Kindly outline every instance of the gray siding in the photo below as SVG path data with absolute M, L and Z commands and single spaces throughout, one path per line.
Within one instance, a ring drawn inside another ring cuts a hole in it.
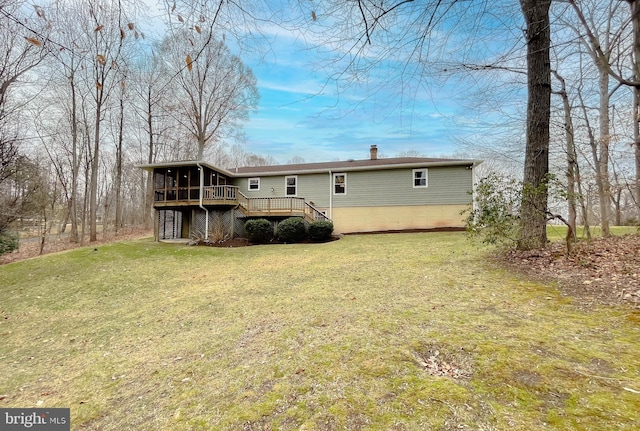
M 472 170 L 462 166 L 428 168 L 428 188 L 413 188 L 413 169 L 397 169 L 347 172 L 347 195 L 333 195 L 332 184 L 332 177 L 329 173 L 302 175 L 298 175 L 298 189 L 297 196 L 313 202 L 316 207 L 329 207 L 331 197 L 333 207 L 395 206 L 406 205 L 432 205 L 467 204 L 471 202 Z M 285 196 L 285 176 L 262 176 L 260 180 L 260 191 L 248 191 L 248 178 L 235 179 L 234 184 L 239 186 L 242 193 L 249 197 L 276 197 Z
M 297 175 L 298 187 L 296 196 L 304 198 L 308 201 L 313 201 L 318 206 L 329 206 L 329 190 L 330 178 L 328 173 L 321 174 Z M 236 179 L 233 184 L 238 186 L 241 192 L 248 197 L 281 197 L 286 196 L 285 183 L 285 176 L 261 176 L 260 179 L 260 191 L 248 191 L 248 178 Z M 254 179 L 259 177 L 250 177 Z
M 433 167 L 428 169 L 428 188 L 413 188 L 413 169 L 406 169 L 352 172 L 347 172 L 347 195 L 334 195 L 333 207 L 374 206 L 427 205 L 465 204 L 471 203 L 472 175 L 472 170 L 464 167 Z

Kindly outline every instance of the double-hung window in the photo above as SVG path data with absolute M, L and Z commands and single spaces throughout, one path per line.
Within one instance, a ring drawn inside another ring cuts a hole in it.
M 297 196 L 297 176 L 286 176 L 285 178 L 285 182 L 286 196 Z
M 334 194 L 337 195 L 346 194 L 347 190 L 347 178 L 346 173 L 334 173 L 333 176 Z
M 260 189 L 260 178 L 249 178 L 248 181 L 248 190 L 251 191 L 259 191 Z
M 422 168 L 420 169 L 413 169 L 413 188 L 424 188 L 428 187 L 428 168 Z

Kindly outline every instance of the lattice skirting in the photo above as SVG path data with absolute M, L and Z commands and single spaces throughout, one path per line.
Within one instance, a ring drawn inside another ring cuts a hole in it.
M 207 227 L 205 210 L 199 209 L 185 209 L 183 210 L 157 210 L 157 225 L 158 233 L 157 238 L 161 240 L 166 239 L 190 238 L 194 240 L 208 238 L 209 241 L 217 242 L 239 237 L 246 237 L 246 232 L 243 225 L 247 219 L 238 209 L 218 210 L 209 210 L 208 237 L 206 233 Z M 270 221 L 276 233 L 278 225 L 282 220 L 275 220 Z M 305 224 L 309 223 L 305 219 Z
M 209 210 L 208 237 L 209 240 L 215 242 L 221 241 L 245 235 L 243 221 L 238 218 L 235 209 L 223 211 Z M 204 239 L 206 230 L 206 212 L 200 209 L 192 210 L 192 220 L 190 233 L 191 239 Z
M 181 238 L 183 219 L 183 212 L 176 210 L 157 210 L 158 232 L 158 239 L 174 239 Z

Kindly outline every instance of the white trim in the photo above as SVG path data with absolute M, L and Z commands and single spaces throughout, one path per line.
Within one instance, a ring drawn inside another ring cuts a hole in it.
M 332 178 L 333 178 L 332 182 L 332 186 L 333 194 L 336 195 L 346 195 L 347 193 L 347 174 L 344 172 L 341 172 L 337 173 L 333 173 Z M 343 176 L 344 178 L 344 182 L 343 186 L 344 188 L 344 192 L 342 193 L 337 193 L 336 190 L 336 177 L 339 176 Z
M 413 188 L 428 188 L 429 183 L 428 178 L 428 168 L 424 167 L 424 168 L 417 169 L 413 169 L 412 172 L 412 184 Z M 424 172 L 424 176 L 425 184 L 423 185 L 416 185 L 416 173 L 419 172 Z
M 290 176 L 285 176 L 285 196 L 290 197 L 295 197 L 297 196 L 298 184 L 298 176 L 296 175 L 288 175 Z M 294 184 L 295 189 L 295 193 L 293 194 L 289 194 L 288 191 L 289 186 L 287 181 L 290 177 L 295 179 L 295 186 Z

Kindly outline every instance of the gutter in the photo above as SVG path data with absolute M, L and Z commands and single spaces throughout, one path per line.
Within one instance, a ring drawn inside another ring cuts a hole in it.
M 200 163 L 195 162 L 199 169 L 200 180 L 199 191 L 199 207 L 204 210 L 206 214 L 205 225 L 205 240 L 208 240 L 209 226 L 209 213 L 208 209 L 203 206 L 203 198 L 204 176 L 204 170 Z

